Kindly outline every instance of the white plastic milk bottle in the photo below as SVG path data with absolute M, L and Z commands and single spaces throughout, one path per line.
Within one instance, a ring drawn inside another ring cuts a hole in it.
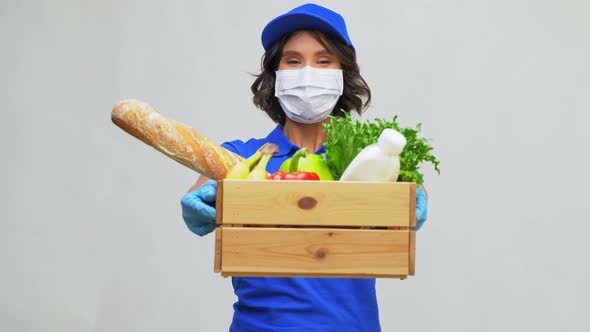
M 366 147 L 357 155 L 343 173 L 339 180 L 342 181 L 376 181 L 380 182 L 389 181 L 393 182 L 398 179 L 400 167 L 400 161 L 399 156 L 406 144 L 406 140 L 404 136 L 394 129 L 386 128 L 381 133 L 377 142 Z

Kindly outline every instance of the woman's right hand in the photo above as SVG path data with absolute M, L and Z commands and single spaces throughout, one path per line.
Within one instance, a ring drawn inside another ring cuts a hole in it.
M 181 198 L 182 214 L 184 220 L 188 228 L 194 233 L 200 236 L 203 236 L 213 231 L 216 227 L 216 213 L 215 204 L 217 184 L 215 180 L 208 180 L 198 188 L 186 194 Z

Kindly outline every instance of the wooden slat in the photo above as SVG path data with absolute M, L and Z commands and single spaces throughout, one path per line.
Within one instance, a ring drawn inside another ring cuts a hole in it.
M 415 249 L 416 243 L 416 231 L 410 231 L 409 234 L 410 238 L 409 253 L 409 272 L 408 274 L 413 276 L 415 273 L 415 253 L 416 247 Z
M 414 275 L 415 271 L 415 253 L 416 235 L 416 231 L 409 231 L 409 239 L 410 243 L 409 250 L 409 275 Z M 410 226 L 415 228 L 416 224 L 416 190 L 417 188 L 415 183 L 410 184 Z
M 268 272 L 264 273 L 252 273 L 234 272 L 236 273 L 222 271 L 221 274 L 224 277 L 231 277 L 235 276 L 244 277 L 305 277 L 322 278 L 326 277 L 329 278 L 395 278 L 403 280 L 407 278 L 407 275 L 376 274 L 353 274 L 331 273 L 327 273 L 323 274 L 315 273 L 306 274 L 300 273 L 272 273 Z
M 222 218 L 223 208 L 223 180 L 217 180 L 216 202 L 216 223 L 218 224 L 222 224 L 223 216 Z
M 315 181 L 261 181 L 223 180 L 223 223 L 234 224 L 297 225 L 336 226 L 390 226 L 409 227 L 410 218 L 410 189 L 411 183 Z
M 411 183 L 409 187 L 409 209 L 410 207 L 409 213 L 410 213 L 409 218 L 410 226 L 415 228 L 416 224 L 416 210 L 415 212 L 416 204 L 416 185 L 415 183 Z
M 222 229 L 218 227 L 218 228 L 215 229 L 215 247 L 214 268 L 214 272 L 219 273 L 221 270 L 222 246 Z
M 407 230 L 316 229 L 304 228 L 288 228 L 224 227 L 222 246 L 222 274 L 227 275 L 260 276 L 264 275 L 273 276 L 277 275 L 292 276 L 325 276 L 332 275 L 365 277 L 369 276 L 378 277 L 383 276 L 402 277 L 408 274 L 408 264 L 409 238 Z

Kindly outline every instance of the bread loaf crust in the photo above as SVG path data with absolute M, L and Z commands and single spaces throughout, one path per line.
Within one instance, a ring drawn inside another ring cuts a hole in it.
M 187 125 L 161 115 L 156 109 L 144 102 L 133 99 L 126 99 L 114 106 L 111 115 L 112 122 L 131 135 L 139 139 L 174 160 L 209 178 L 219 180 L 224 178 L 228 170 L 236 163 L 244 159 L 212 142 L 195 129 Z

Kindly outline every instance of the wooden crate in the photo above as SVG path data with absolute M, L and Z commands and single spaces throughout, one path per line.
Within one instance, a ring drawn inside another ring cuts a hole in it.
M 344 182 L 330 181 L 279 181 L 223 180 L 218 182 L 217 197 L 217 223 L 222 225 L 216 229 L 215 256 L 215 272 L 220 272 L 222 276 L 291 276 L 314 277 L 384 277 L 405 279 L 409 275 L 414 275 L 415 232 L 409 228 L 415 225 L 415 183 Z

